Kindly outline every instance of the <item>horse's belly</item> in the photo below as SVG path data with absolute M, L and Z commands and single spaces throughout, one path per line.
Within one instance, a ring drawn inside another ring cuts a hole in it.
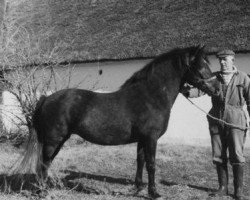
M 131 131 L 128 129 L 116 126 L 102 126 L 104 127 L 98 126 L 100 127 L 97 126 L 93 127 L 85 127 L 84 129 L 80 130 L 78 134 L 83 138 L 90 142 L 97 144 L 104 145 L 115 145 L 126 144 L 131 143 L 136 141 L 136 136 L 131 134 Z
M 127 112 L 122 112 L 115 107 L 109 108 L 111 107 L 105 108 L 100 108 L 96 107 L 90 110 L 83 116 L 82 120 L 79 121 L 79 125 L 80 131 L 79 135 L 85 139 L 93 143 L 104 145 L 113 145 L 126 144 L 131 142 L 135 136 L 131 134 L 131 126 L 132 128 L 131 120 L 127 114 Z

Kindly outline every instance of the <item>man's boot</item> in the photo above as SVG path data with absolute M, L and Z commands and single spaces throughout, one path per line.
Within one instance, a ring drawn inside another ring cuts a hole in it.
M 244 170 L 244 166 L 239 164 L 240 165 L 233 165 L 233 169 L 234 183 L 234 198 L 237 200 L 245 200 L 245 197 L 243 195 L 243 178 Z
M 216 163 L 216 167 L 218 178 L 219 185 L 219 189 L 216 191 L 210 194 L 210 196 L 224 196 L 228 195 L 228 169 L 227 164 L 221 163 Z

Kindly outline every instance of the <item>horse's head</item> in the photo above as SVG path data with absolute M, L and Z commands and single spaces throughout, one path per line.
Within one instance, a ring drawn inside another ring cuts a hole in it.
M 187 60 L 187 67 L 188 69 L 185 76 L 185 81 L 190 84 L 196 87 L 209 95 L 218 95 L 219 89 L 219 82 L 216 76 L 214 75 L 209 67 L 209 62 L 207 58 L 206 54 L 204 50 L 204 47 L 199 46 L 192 52 L 191 52 Z

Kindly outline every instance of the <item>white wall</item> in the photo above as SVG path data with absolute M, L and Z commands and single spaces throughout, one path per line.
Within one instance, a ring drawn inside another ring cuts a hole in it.
M 26 122 L 25 118 L 22 112 L 20 104 L 16 97 L 11 92 L 7 91 L 3 91 L 2 96 L 2 104 L 0 104 L 0 108 L 1 112 L 0 111 L 3 126 L 4 130 L 8 133 L 13 133 L 17 132 L 21 130 L 25 130 L 28 128 L 25 126 Z M 37 96 L 38 99 L 41 95 L 39 92 L 36 94 Z M 48 95 L 52 93 L 49 90 L 47 93 Z M 21 98 L 25 98 L 24 96 Z M 1 136 L 1 132 L 0 134 Z
M 210 97 L 206 95 L 195 99 L 190 99 L 196 106 L 195 106 L 190 102 L 181 94 L 179 94 L 173 107 L 171 113 L 168 128 L 166 132 L 159 141 L 161 143 L 169 142 L 178 143 L 185 143 L 189 144 L 206 145 L 204 146 L 210 145 L 210 139 L 207 120 L 206 115 L 203 111 L 207 112 L 211 109 L 211 101 Z M 196 107 L 197 105 L 200 109 Z M 199 110 L 201 109 L 204 111 Z
M 3 128 L 9 133 L 18 131 L 20 127 L 20 124 L 24 118 L 21 111 L 20 106 L 15 96 L 9 92 L 7 91 L 3 91 L 2 96 L 2 104 L 0 105 L 1 115 L 2 122 L 4 127 Z

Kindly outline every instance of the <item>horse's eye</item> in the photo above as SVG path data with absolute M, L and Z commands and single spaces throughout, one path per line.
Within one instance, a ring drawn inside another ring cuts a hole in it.
M 209 62 L 208 64 L 207 60 L 203 59 L 204 63 L 206 63 L 208 66 Z
M 190 62 L 194 62 L 195 58 L 194 56 L 190 58 Z

